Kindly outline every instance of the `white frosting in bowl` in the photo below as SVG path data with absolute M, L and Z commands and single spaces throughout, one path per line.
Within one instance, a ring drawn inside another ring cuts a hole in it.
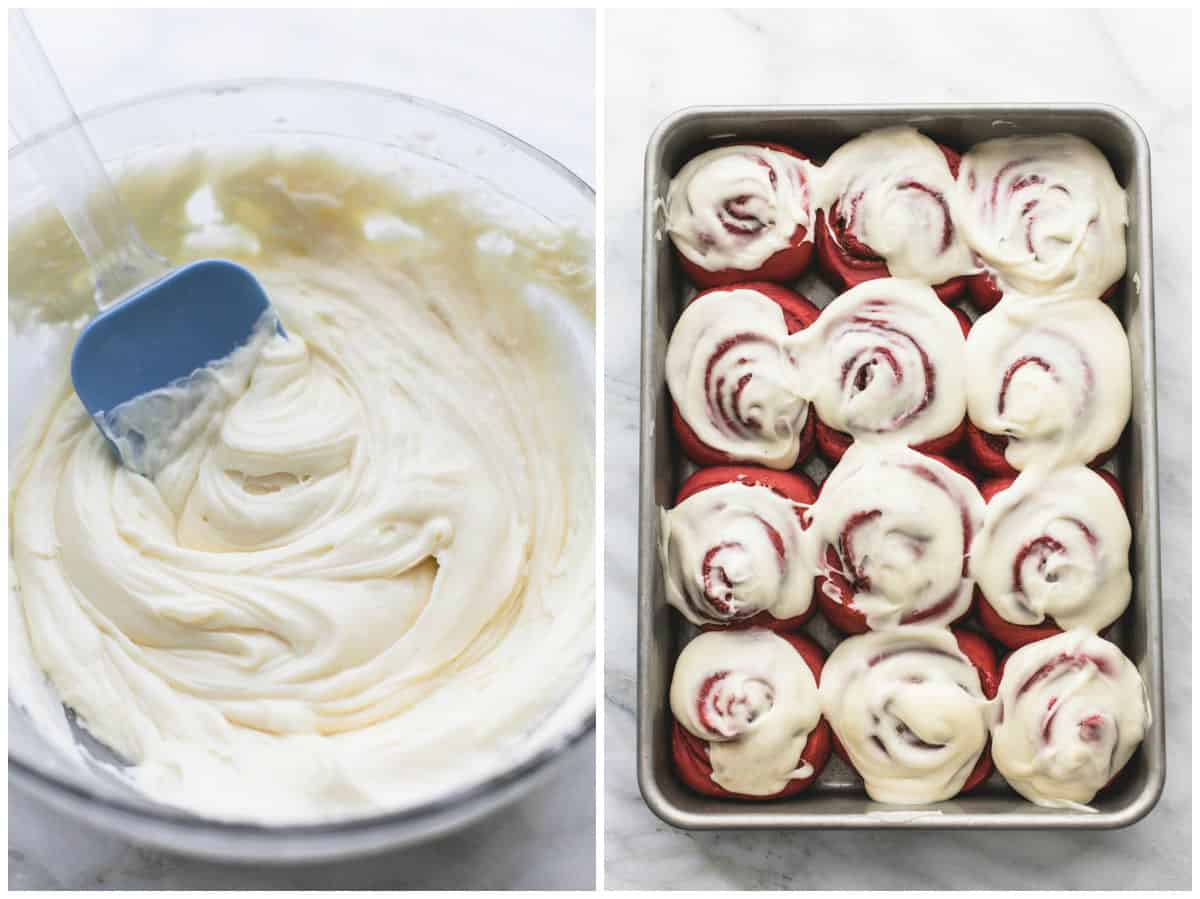
M 1000 138 L 975 145 L 963 157 L 957 182 L 955 213 L 968 243 L 997 278 L 1000 288 L 1032 296 L 1056 295 L 1093 298 L 1100 295 L 1123 275 L 1126 265 L 1125 227 L 1128 221 L 1127 199 L 1104 155 L 1089 141 L 1070 134 Z
M 1004 458 L 1017 471 L 1032 464 L 1055 465 L 1086 464 L 1118 442 L 1131 411 L 1132 379 L 1128 340 L 1120 321 L 1108 306 L 1091 298 L 1053 302 L 1030 301 L 1020 297 L 1007 299 L 975 322 L 967 339 L 966 397 L 969 417 L 976 426 L 987 433 L 1009 437 Z
M 1007 658 L 999 687 L 996 721 L 992 729 L 992 755 L 998 770 L 1015 790 L 1037 805 L 1083 809 L 1127 762 L 1143 738 L 1152 718 L 1143 682 L 1134 664 L 1113 644 L 1084 630 L 1074 630 L 1024 646 Z
M 875 632 L 847 638 L 831 653 L 823 669 L 820 689 L 822 709 L 874 801 L 901 804 L 920 804 L 954 797 L 963 787 L 988 743 L 988 704 L 976 669 L 959 648 L 952 632 L 943 628 L 914 626 L 888 632 Z
M 703 633 L 687 644 L 676 661 L 670 689 L 670 705 L 675 718 L 691 734 L 707 741 L 713 781 L 728 791 L 746 795 L 765 796 L 780 792 L 793 779 L 812 776 L 812 767 L 798 762 L 821 716 L 817 682 L 807 662 L 787 640 L 765 629 Z
M 374 813 L 433 799 L 507 769 L 588 665 L 594 643 L 593 450 L 589 401 L 557 315 L 588 332 L 593 290 L 586 248 L 562 232 L 502 227 L 456 193 L 409 194 L 392 180 L 340 165 L 326 156 L 265 154 L 219 163 L 199 159 L 124 183 L 132 205 L 160 205 L 151 238 L 178 260 L 190 229 L 182 201 L 207 182 L 225 216 L 255 232 L 259 251 L 240 258 L 264 284 L 289 336 L 272 335 L 244 383 L 231 388 L 230 402 L 151 481 L 120 466 L 65 380 L 27 430 L 11 476 L 12 568 L 24 635 L 58 695 L 90 732 L 131 764 L 123 773 L 152 798 L 205 815 L 268 822 L 309 822 Z M 31 255 L 57 244 L 58 221 L 45 220 L 12 238 Z M 365 224 L 384 210 L 411 225 L 407 235 L 368 239 Z M 46 258 L 45 269 L 62 277 L 63 259 Z
M 1097 632 L 1117 620 L 1130 602 L 1132 585 L 1128 559 L 1132 536 L 1128 516 L 1114 490 L 1100 475 L 1083 465 L 1048 471 L 1037 469 L 1022 473 L 1011 486 L 995 495 L 987 504 L 983 525 L 970 549 L 970 571 L 990 605 L 1004 619 L 1017 625 L 1037 625 L 1049 617 L 1062 629 L 1083 628 Z
M 760 268 L 772 255 L 791 246 L 798 227 L 805 229 L 805 239 L 811 240 L 812 224 L 809 179 L 813 167 L 801 159 L 775 149 L 752 145 L 737 145 L 710 150 L 690 160 L 670 182 L 666 203 L 666 229 L 678 250 L 691 262 L 709 271 L 737 270 L 750 271 Z

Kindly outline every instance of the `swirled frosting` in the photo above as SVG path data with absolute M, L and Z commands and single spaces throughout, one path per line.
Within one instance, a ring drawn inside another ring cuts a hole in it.
M 966 553 L 984 521 L 984 501 L 971 481 L 934 459 L 903 447 L 879 448 L 853 444 L 825 481 L 810 515 L 811 526 L 806 533 L 818 554 L 818 569 L 828 576 L 836 571 L 854 591 L 853 603 L 872 629 L 883 630 L 913 623 L 947 625 L 961 617 L 970 606 L 973 583 L 966 575 Z M 837 568 L 830 568 L 829 551 L 837 558 Z M 836 589 L 828 581 L 822 589 Z
M 981 688 L 978 672 L 959 648 L 951 631 L 934 627 L 909 627 L 889 632 L 874 632 L 847 638 L 830 655 L 823 669 L 820 690 L 822 710 L 865 784 L 868 795 L 875 801 L 902 804 L 922 804 L 951 798 L 962 789 L 988 743 L 988 702 Z
M 1002 618 L 1017 625 L 1036 625 L 1051 617 L 1062 629 L 1083 628 L 1097 632 L 1119 618 L 1131 598 L 1131 578 L 1128 561 L 1132 532 L 1126 512 L 1112 487 L 1097 473 L 1081 465 L 1048 471 L 1032 470 L 1023 473 L 1011 486 L 995 495 L 987 505 L 983 525 L 970 549 L 970 571 L 990 604 Z
M 1054 295 L 1095 298 L 1122 277 L 1126 264 L 1125 227 L 1128 221 L 1127 199 L 1104 155 L 1089 141 L 1073 135 L 1059 134 L 995 139 L 973 146 L 962 159 L 955 196 L 955 212 L 968 243 L 995 275 L 1001 288 L 1032 296 Z
M 586 250 L 569 236 L 500 223 L 457 194 L 424 190 L 412 196 L 394 182 L 319 155 L 265 154 L 220 161 L 201 156 L 127 180 L 123 190 L 152 242 L 175 260 L 188 257 L 186 199 L 206 183 L 223 213 L 258 236 L 251 256 L 227 246 L 264 284 L 289 336 L 272 335 L 243 383 L 229 386 L 229 403 L 151 480 L 121 466 L 64 379 L 26 431 L 12 476 L 12 567 L 24 634 L 58 695 L 92 734 L 130 763 L 124 773 L 153 799 L 212 816 L 280 823 L 355 816 L 433 799 L 504 769 L 539 739 L 537 727 L 586 668 L 594 634 L 592 428 L 578 401 L 583 382 L 558 314 L 586 333 L 592 293 Z M 61 281 L 81 263 L 47 248 L 67 246 L 58 221 L 38 222 L 12 240 Z M 406 226 L 371 238 L 380 209 Z
M 787 469 L 796 463 L 802 432 L 809 411 L 796 370 L 784 355 L 783 342 L 789 332 L 780 306 L 752 288 L 709 291 L 686 306 L 672 331 L 666 354 L 666 381 L 682 417 L 703 443 L 738 460 L 756 462 L 772 468 Z
M 820 722 L 821 710 L 816 679 L 804 658 L 783 638 L 765 629 L 703 633 L 686 645 L 676 662 L 670 690 L 670 705 L 675 718 L 689 733 L 708 742 L 713 781 L 730 792 L 759 796 L 776 794 L 793 779 L 811 776 L 811 768 L 800 760 L 810 735 Z
M 883 442 L 916 445 L 948 434 L 962 423 L 966 411 L 964 338 L 957 319 L 928 286 L 889 277 L 868 282 L 843 293 L 822 310 L 816 324 L 785 339 L 787 351 L 822 422 L 854 437 L 857 442 Z M 728 322 L 727 329 L 737 328 L 737 322 Z
M 746 619 L 764 611 L 781 620 L 806 613 L 812 600 L 813 567 L 810 544 L 801 525 L 801 507 L 765 486 L 731 482 L 701 490 L 669 510 L 661 510 L 661 552 L 666 581 L 666 599 L 694 624 L 727 623 Z
M 752 145 L 737 145 L 710 150 L 690 160 L 670 182 L 666 202 L 666 229 L 678 250 L 690 261 L 709 271 L 736 270 L 751 271 L 760 267 L 774 254 L 791 246 L 798 228 L 806 229 L 806 239 L 811 239 L 812 223 L 809 178 L 812 167 L 801 159 L 775 149 Z
M 1152 719 L 1143 682 L 1134 664 L 1113 644 L 1085 630 L 1074 630 L 1024 646 L 1007 658 L 999 688 L 996 720 L 992 729 L 992 754 L 997 768 L 1013 788 L 1035 804 L 1050 807 L 1083 808 L 1121 770 L 1141 742 Z
M 814 206 L 825 211 L 829 236 L 843 248 L 849 239 L 886 261 L 890 275 L 934 285 L 977 270 L 953 215 L 954 177 L 938 144 L 909 126 L 872 131 L 843 144 L 828 159 L 814 179 Z
M 967 339 L 966 397 L 969 419 L 984 432 L 1009 437 L 1004 459 L 1018 471 L 1032 464 L 1057 465 L 1086 464 L 1117 443 L 1131 411 L 1131 367 L 1128 342 L 1123 327 L 1110 307 L 1091 298 L 1047 303 L 1018 298 L 1007 300 L 976 321 Z

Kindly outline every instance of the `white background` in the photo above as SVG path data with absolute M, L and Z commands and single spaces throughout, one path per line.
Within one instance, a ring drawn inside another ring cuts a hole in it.
M 594 14 L 589 11 L 225 11 L 94 10 L 65 12 L 35 11 L 29 15 L 74 105 L 82 110 L 194 82 L 256 76 L 304 77 L 356 82 L 420 95 L 457 108 L 494 123 L 554 157 L 594 185 Z M 344 863 L 297 868 L 232 867 L 181 859 L 132 847 L 48 811 L 13 790 L 9 810 L 9 875 L 11 888 L 297 889 L 514 888 L 588 888 L 594 884 L 594 739 L 575 750 L 564 774 L 516 805 L 458 834 L 416 849 Z
M 1016 9 L 1007 12 L 943 11 L 610 11 L 606 17 L 605 196 L 606 222 L 606 662 L 605 749 L 606 883 L 609 888 L 844 889 L 1157 889 L 1190 887 L 1191 541 L 1190 373 L 1191 369 L 1191 26 L 1189 14 L 1154 11 L 1095 12 Z M 1135 116 L 1148 135 L 1152 156 L 1164 605 L 1166 648 L 1168 771 L 1164 798 L 1147 819 L 1127 831 L 1066 833 L 896 832 L 683 833 L 660 822 L 642 803 L 635 780 L 634 699 L 637 432 L 642 164 L 647 139 L 662 117 L 687 105 L 990 102 L 1077 101 L 1115 104 Z

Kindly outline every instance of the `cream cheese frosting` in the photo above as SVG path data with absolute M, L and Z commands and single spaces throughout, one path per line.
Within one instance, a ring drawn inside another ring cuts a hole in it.
M 803 428 L 810 410 L 798 372 L 785 355 L 783 343 L 789 332 L 780 305 L 750 287 L 706 292 L 687 305 L 678 319 L 668 344 L 665 363 L 667 387 L 683 418 L 703 443 L 737 460 L 754 462 L 776 469 L 790 469 L 798 458 Z
M 800 761 L 809 737 L 820 721 L 821 712 L 817 681 L 805 660 L 790 643 L 767 629 L 707 632 L 690 641 L 677 658 L 670 688 L 670 706 L 677 721 L 691 734 L 707 741 L 713 781 L 730 792 L 767 797 L 785 788 L 791 780 L 812 776 L 812 767 Z
M 670 510 L 661 510 L 660 553 L 665 574 L 667 601 L 694 624 L 727 623 L 747 619 L 763 611 L 780 620 L 804 614 L 811 605 L 814 567 L 810 542 L 801 524 L 802 507 L 765 486 L 731 482 L 698 491 Z
M 1075 135 L 1060 134 L 1001 138 L 974 145 L 962 158 L 955 195 L 955 214 L 969 244 L 995 276 L 1001 288 L 1032 296 L 1098 297 L 1123 275 L 1126 265 L 1125 227 L 1128 221 L 1127 198 L 1106 158 L 1092 143 Z
M 963 333 L 956 317 L 927 286 L 895 277 L 869 281 L 841 294 L 823 309 L 815 324 L 785 339 L 788 357 L 799 372 L 799 380 L 822 422 L 863 442 L 917 445 L 950 433 L 962 423 L 967 408 L 963 384 L 966 367 Z M 726 328 L 737 328 L 733 321 Z
M 709 271 L 737 270 L 751 271 L 760 267 L 774 254 L 791 246 L 798 228 L 803 228 L 805 240 L 811 240 L 812 220 L 809 180 L 813 167 L 801 159 L 772 148 L 747 144 L 713 149 L 690 160 L 670 182 L 665 203 L 666 229 L 678 250 L 690 261 Z
M 1086 806 L 1130 759 L 1151 723 L 1151 712 L 1143 682 L 1134 664 L 1113 644 L 1085 630 L 1074 630 L 1021 647 L 1006 660 L 998 694 L 996 720 L 992 728 L 992 755 L 997 768 L 1014 789 L 1039 806 L 1092 810 Z
M 824 550 L 831 548 L 837 557 L 841 575 L 854 589 L 853 604 L 874 631 L 912 624 L 948 625 L 964 615 L 970 606 L 974 582 L 966 575 L 966 553 L 984 520 L 984 503 L 974 483 L 940 462 L 905 447 L 879 448 L 853 443 L 826 480 L 809 516 L 811 525 L 806 535 L 818 552 L 818 571 L 829 576 L 832 570 Z M 834 585 L 827 580 L 821 589 L 835 591 Z
M 226 248 L 261 279 L 288 333 L 269 337 L 245 382 L 229 385 L 229 402 L 151 480 L 120 466 L 63 377 L 42 411 L 26 426 L 11 477 L 11 546 L 15 596 L 34 660 L 86 729 L 130 764 L 123 774 L 153 799 L 214 817 L 297 823 L 368 814 L 440 796 L 507 767 L 591 660 L 594 615 L 592 425 L 575 356 L 590 358 L 590 345 L 571 348 L 564 334 L 589 334 L 593 296 L 587 247 L 566 232 L 503 224 L 460 193 L 408 189 L 320 154 L 267 153 L 223 161 L 201 157 L 123 183 L 129 205 L 151 216 L 138 224 L 163 254 L 182 262 L 193 233 L 183 201 L 206 184 L 226 218 L 257 237 Z M 9 285 L 13 302 L 32 302 L 49 285 L 60 298 L 79 259 L 45 255 L 62 242 L 58 220 L 43 215 L 9 243 L 29 277 Z M 373 239 L 369 225 L 383 215 L 406 225 Z
M 977 270 L 969 249 L 963 240 L 952 209 L 955 180 L 946 158 L 936 143 L 910 126 L 871 131 L 840 146 L 819 169 L 813 180 L 814 205 L 826 213 L 825 227 L 836 242 L 835 219 L 842 222 L 841 229 L 886 261 L 890 275 L 934 285 Z
M 971 364 L 966 371 L 967 408 L 971 421 L 984 432 L 1008 437 L 1004 459 L 1018 471 L 1032 464 L 1053 465 L 1086 464 L 1116 444 L 1130 416 L 1132 384 L 1129 343 L 1121 324 L 1109 306 L 1090 298 L 1049 303 L 1013 297 L 1002 302 L 975 322 L 965 344 Z
M 1040 469 L 1023 472 L 1011 486 L 995 495 L 987 504 L 983 525 L 970 548 L 970 570 L 991 607 L 1004 619 L 1017 625 L 1037 625 L 1050 618 L 1062 629 L 1082 628 L 1097 632 L 1117 620 L 1130 602 L 1132 585 L 1128 559 L 1132 536 L 1127 514 L 1114 490 L 1100 475 L 1083 465 L 1046 471 Z
M 847 638 L 831 653 L 822 671 L 820 694 L 822 710 L 865 784 L 868 795 L 877 802 L 919 804 L 946 800 L 960 792 L 987 745 L 989 704 L 983 692 L 977 670 L 959 648 L 952 632 L 943 628 L 916 626 L 887 632 L 874 632 Z

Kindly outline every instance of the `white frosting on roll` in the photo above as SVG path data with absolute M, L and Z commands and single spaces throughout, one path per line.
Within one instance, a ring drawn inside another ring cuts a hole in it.
M 1009 436 L 1004 458 L 1018 471 L 1036 462 L 1059 465 L 1086 464 L 1117 443 L 1131 412 L 1131 367 L 1128 341 L 1120 321 L 1108 306 L 1091 298 L 1050 303 L 1008 299 L 975 322 L 966 342 L 969 365 L 966 384 L 968 413 L 973 423 L 987 433 Z
M 666 357 L 666 383 L 683 419 L 703 443 L 738 460 L 755 462 L 777 469 L 789 469 L 797 460 L 802 432 L 808 413 L 808 402 L 803 398 L 799 373 L 785 357 L 782 343 L 788 331 L 780 305 L 754 290 L 741 288 L 711 292 L 697 298 L 684 309 L 669 340 Z
M 821 712 L 817 681 L 805 660 L 790 643 L 767 629 L 703 633 L 688 644 L 677 659 L 670 691 L 671 709 L 677 721 L 690 733 L 708 742 L 713 781 L 728 791 L 762 797 L 779 792 L 792 780 L 812 776 L 811 766 L 800 761 L 810 735 L 820 722 Z
M 831 573 L 825 551 L 834 549 L 843 575 L 855 591 L 853 606 L 864 614 L 871 629 L 884 630 L 908 623 L 948 625 L 968 611 L 974 583 L 965 575 L 965 554 L 983 521 L 984 503 L 974 483 L 938 461 L 902 446 L 882 450 L 854 443 L 828 477 L 810 514 L 811 526 L 806 533 L 827 576 Z M 823 587 L 836 597 L 835 585 L 827 582 Z
M 992 731 L 992 752 L 996 767 L 1014 789 L 1040 806 L 1084 808 L 1130 759 L 1151 723 L 1151 712 L 1142 679 L 1133 663 L 1113 644 L 1084 630 L 1075 630 L 1026 645 L 1007 658 L 999 690 L 997 715 Z
M 787 338 L 785 344 L 822 422 L 863 442 L 882 441 L 917 445 L 948 434 L 961 424 L 965 415 L 965 342 L 958 320 L 929 287 L 911 281 L 889 278 L 870 281 L 847 291 L 830 303 L 812 326 Z
M 842 145 L 829 158 L 814 179 L 814 205 L 825 211 L 830 238 L 836 241 L 835 218 L 845 223 L 841 228 L 886 261 L 890 274 L 932 285 L 978 270 L 955 222 L 951 206 L 955 183 L 946 158 L 936 143 L 909 126 L 872 131 Z
M 1083 628 L 1097 632 L 1121 616 L 1131 598 L 1131 579 L 1128 563 L 1132 532 L 1126 512 L 1113 489 L 1099 474 L 1083 466 L 1049 471 L 1031 470 L 1023 473 L 1010 487 L 994 496 L 987 505 L 982 529 L 971 546 L 970 571 L 990 604 L 1002 618 L 1017 625 L 1036 625 L 1051 617 L 1062 629 Z
M 820 690 L 822 710 L 864 782 L 869 796 L 878 802 L 917 804 L 940 801 L 955 796 L 963 787 L 987 745 L 989 703 L 982 690 L 977 670 L 961 651 L 952 632 L 934 627 L 910 627 L 888 632 L 875 632 L 847 638 L 833 651 L 823 668 Z
M 813 167 L 803 160 L 771 148 L 749 145 L 738 145 L 710 150 L 689 161 L 670 183 L 666 203 L 666 229 L 680 252 L 690 261 L 709 271 L 757 269 L 776 253 L 791 246 L 797 227 L 805 228 L 805 239 L 811 240 L 812 220 L 808 181 Z
M 800 522 L 802 507 L 764 486 L 733 482 L 700 490 L 670 510 L 662 510 L 660 549 L 666 581 L 666 599 L 696 625 L 743 620 L 764 611 L 781 620 L 806 613 L 811 603 L 814 566 L 809 542 Z
M 1031 295 L 1063 295 L 1092 298 L 1101 294 L 1124 274 L 1126 263 L 1125 227 L 1128 221 L 1127 200 L 1107 160 L 1093 144 L 1076 136 L 1061 134 L 1002 138 L 975 145 L 962 159 L 955 196 L 955 212 L 968 243 L 994 272 L 1001 288 Z

